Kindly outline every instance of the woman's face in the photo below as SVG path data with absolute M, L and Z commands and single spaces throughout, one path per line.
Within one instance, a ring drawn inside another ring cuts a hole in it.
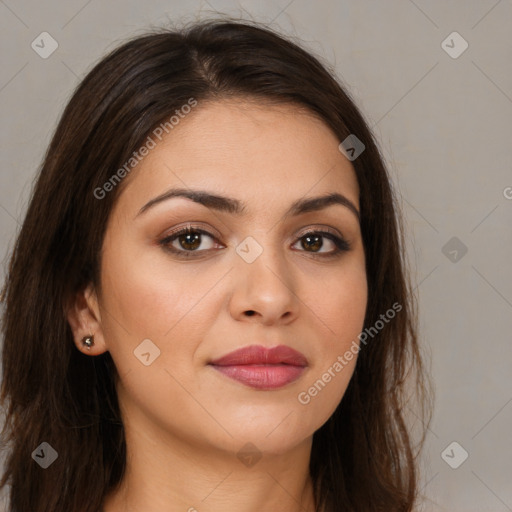
M 118 393 L 126 428 L 145 432 L 163 442 L 181 442 L 235 452 L 249 442 L 268 453 L 281 453 L 305 441 L 330 417 L 342 398 L 356 364 L 356 356 L 342 364 L 339 358 L 358 343 L 367 304 L 365 259 L 358 217 L 349 204 L 359 210 L 359 190 L 354 168 L 338 148 L 340 142 L 324 123 L 289 106 L 259 106 L 240 100 L 198 104 L 132 171 L 108 222 L 101 262 L 101 294 L 92 308 L 97 310 L 96 354 L 108 349 L 120 374 Z M 301 209 L 292 205 L 330 194 L 340 194 L 342 202 L 312 203 Z M 162 198 L 174 189 L 197 194 L 196 201 L 179 195 Z M 247 353 L 212 364 L 232 352 L 259 345 Z M 294 358 L 283 347 L 268 355 L 265 349 L 283 345 L 303 355 Z M 189 225 L 192 233 L 175 235 Z

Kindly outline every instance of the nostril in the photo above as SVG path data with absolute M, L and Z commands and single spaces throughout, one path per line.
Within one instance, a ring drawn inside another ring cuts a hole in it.
M 251 316 L 252 316 L 256 313 L 252 310 L 250 310 L 246 312 L 246 315 Z

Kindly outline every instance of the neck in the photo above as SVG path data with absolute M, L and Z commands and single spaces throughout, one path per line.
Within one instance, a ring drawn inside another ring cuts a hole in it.
M 104 506 L 104 512 L 134 512 L 143 510 L 147 512 L 259 512 L 263 510 L 278 510 L 282 512 L 315 512 L 312 480 L 309 474 L 309 464 L 312 438 L 308 438 L 288 452 L 280 454 L 262 454 L 260 459 L 245 457 L 232 451 L 190 442 L 158 432 L 149 425 L 138 425 L 136 429 L 127 424 L 125 428 L 127 455 L 126 471 L 119 487 L 107 496 Z

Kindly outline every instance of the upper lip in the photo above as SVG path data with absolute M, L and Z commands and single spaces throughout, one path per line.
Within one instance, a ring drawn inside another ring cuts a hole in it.
M 259 345 L 252 345 L 238 349 L 210 362 L 210 364 L 220 366 L 230 366 L 260 364 L 285 364 L 304 367 L 308 364 L 306 357 L 301 353 L 285 345 L 279 345 L 273 348 L 269 348 Z

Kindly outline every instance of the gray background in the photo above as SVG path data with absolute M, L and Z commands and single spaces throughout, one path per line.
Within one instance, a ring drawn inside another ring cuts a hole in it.
M 95 0 L 48 1 L 0 0 L 1 55 L 0 104 L 2 108 L 0 166 L 0 251 L 3 281 L 7 256 L 27 205 L 31 184 L 62 109 L 76 84 L 99 58 L 127 37 L 140 33 L 149 27 L 213 16 L 218 12 L 270 23 L 281 32 L 300 38 L 305 46 L 333 65 L 371 125 L 379 141 L 401 199 L 407 230 L 407 247 L 419 300 L 422 344 L 431 356 L 431 370 L 436 389 L 436 406 L 422 461 L 422 486 L 427 499 L 421 510 L 460 512 L 512 511 L 512 364 L 512 265 L 512 1 L 364 0 L 314 2 L 310 0 L 250 1 L 209 0 L 204 2 Z M 40 57 L 30 45 L 45 30 L 58 42 L 58 48 L 47 60 Z M 470 46 L 455 59 L 446 52 L 461 50 L 461 42 L 449 35 L 456 30 Z M 462 448 L 470 455 L 456 470 L 449 466 L 461 461 Z M 444 451 L 455 440 L 459 445 Z

